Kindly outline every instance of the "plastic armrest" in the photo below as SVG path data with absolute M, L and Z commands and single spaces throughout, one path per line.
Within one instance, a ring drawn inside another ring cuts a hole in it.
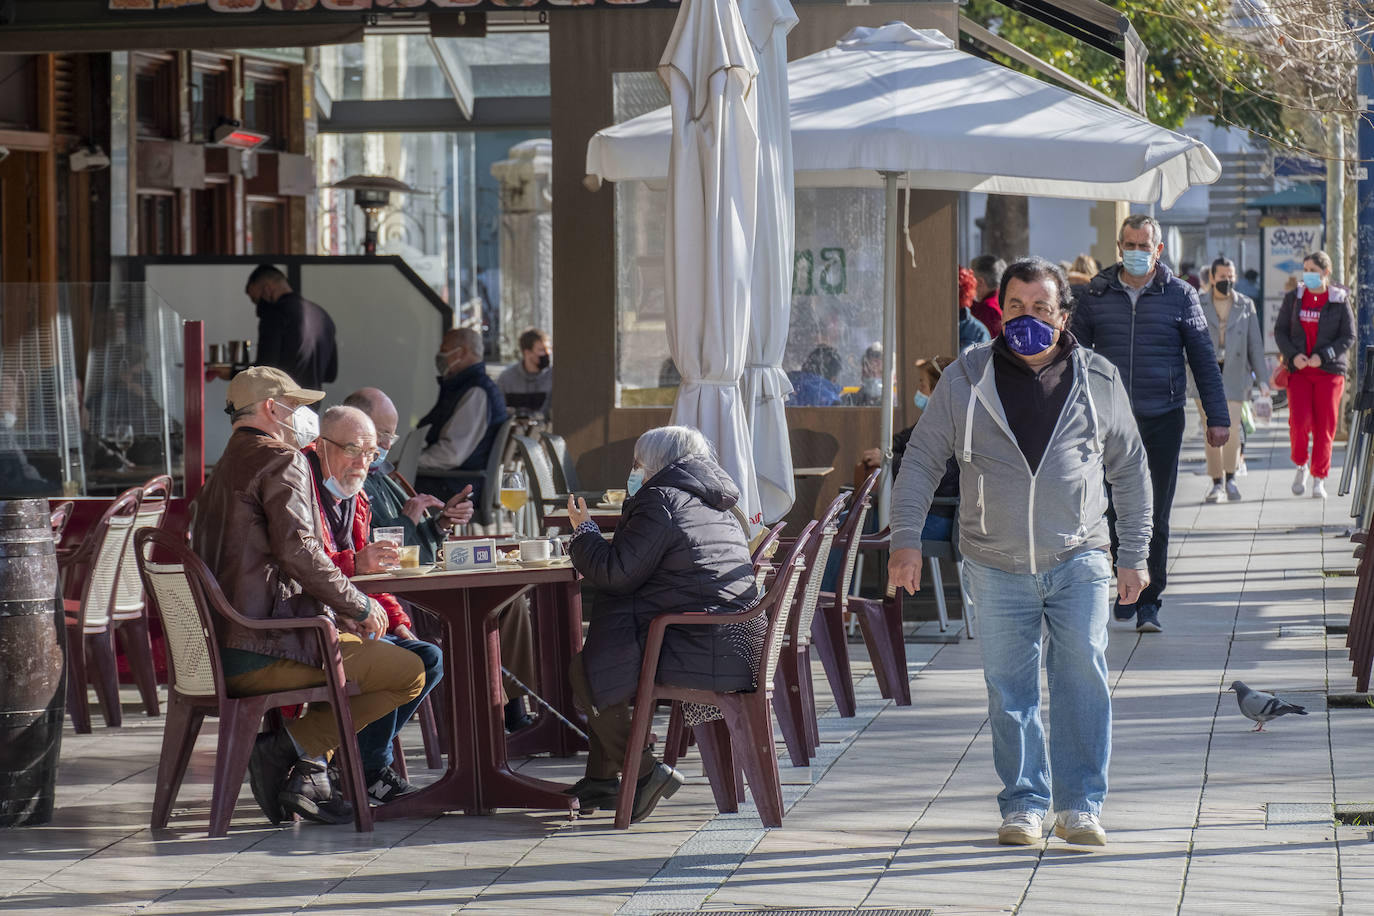
M 443 479 L 455 479 L 471 481 L 486 479 L 486 470 L 442 469 L 429 469 L 417 468 L 416 477 L 427 477 Z

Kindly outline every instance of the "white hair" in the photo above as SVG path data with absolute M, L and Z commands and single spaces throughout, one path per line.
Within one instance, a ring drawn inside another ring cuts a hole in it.
M 337 405 L 326 409 L 320 419 L 320 428 L 322 433 L 331 433 L 340 426 L 347 424 L 355 424 L 363 427 L 366 435 L 375 435 L 375 426 L 367 413 L 356 407 L 344 405 Z
M 669 465 L 685 457 L 692 456 L 714 460 L 713 450 L 708 440 L 699 430 L 688 426 L 666 426 L 649 430 L 640 436 L 635 445 L 634 452 L 635 461 L 643 468 L 646 480 Z

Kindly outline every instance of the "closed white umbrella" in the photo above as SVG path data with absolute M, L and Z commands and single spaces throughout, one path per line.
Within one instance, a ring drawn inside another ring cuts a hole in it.
M 740 383 L 752 439 L 755 476 L 763 520 L 770 524 L 785 515 L 795 500 L 795 484 L 785 408 L 792 386 L 782 368 L 789 330 L 794 242 L 793 166 L 789 119 L 786 36 L 799 20 L 788 0 L 743 0 L 740 11 L 760 69 L 755 86 L 758 110 L 759 162 L 757 216 L 751 295 L 751 324 L 747 363 Z
M 746 360 L 749 335 L 759 148 L 754 80 L 758 71 L 755 57 L 734 0 L 684 0 L 658 70 L 671 100 L 670 143 L 666 152 L 668 185 L 665 301 L 669 349 L 682 377 L 672 422 L 695 426 L 714 442 L 722 466 L 741 491 L 741 504 L 752 521 L 759 518 L 751 439 L 739 384 Z

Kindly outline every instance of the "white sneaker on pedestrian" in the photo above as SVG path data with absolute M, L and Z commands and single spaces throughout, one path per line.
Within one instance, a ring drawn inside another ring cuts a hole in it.
M 1291 492 L 1295 495 L 1302 496 L 1305 492 L 1308 479 L 1308 467 L 1304 465 L 1297 468 L 1291 488 Z
M 1313 478 L 1311 496 L 1315 499 L 1326 500 L 1327 494 L 1324 484 L 1324 479 L 1320 478 Z
M 1042 840 L 1042 832 L 1043 814 L 1031 811 L 1018 811 L 1006 815 L 998 832 L 998 842 L 1002 845 L 1038 845 Z
M 1220 480 L 1212 483 L 1204 498 L 1204 503 L 1216 503 L 1220 501 L 1224 493 L 1224 488 Z
M 1055 835 L 1074 845 L 1106 846 L 1107 836 L 1096 815 L 1086 811 L 1058 812 L 1054 829 Z
M 1225 484 L 1226 493 L 1228 501 L 1240 501 L 1242 497 L 1237 485 L 1233 479 L 1228 479 Z
M 1248 474 L 1248 469 L 1244 458 L 1242 456 L 1239 460 L 1234 476 L 1239 477 L 1246 477 Z

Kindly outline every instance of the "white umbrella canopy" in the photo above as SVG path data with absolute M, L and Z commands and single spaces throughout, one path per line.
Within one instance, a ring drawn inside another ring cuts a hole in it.
M 901 22 L 874 29 L 855 29 L 831 48 L 793 62 L 788 69 L 794 161 L 798 186 L 882 187 L 881 171 L 906 172 L 912 187 L 1172 205 L 1191 185 L 1213 183 L 1220 175 L 1220 164 L 1205 144 L 1136 116 L 954 49 L 953 40 L 935 30 L 915 30 Z M 666 108 L 599 131 L 588 144 L 587 173 L 608 180 L 663 180 L 670 124 Z
M 795 240 L 792 145 L 790 136 L 786 36 L 799 20 L 788 0 L 741 0 L 741 15 L 760 67 L 755 87 L 758 109 L 759 163 L 757 213 L 751 295 L 751 323 L 746 366 L 740 383 L 752 440 L 755 475 L 763 521 L 770 524 L 785 515 L 795 501 L 795 484 L 784 401 L 794 389 L 782 368 L 790 324 L 792 272 Z
M 752 444 L 739 384 L 747 358 L 759 160 L 755 80 L 758 65 L 734 0 L 684 0 L 658 70 L 671 99 L 669 145 L 664 149 L 668 179 L 665 304 L 669 349 L 682 378 L 673 413 L 673 422 L 697 427 L 714 443 L 722 467 L 742 492 L 740 504 L 752 521 L 759 517 Z

